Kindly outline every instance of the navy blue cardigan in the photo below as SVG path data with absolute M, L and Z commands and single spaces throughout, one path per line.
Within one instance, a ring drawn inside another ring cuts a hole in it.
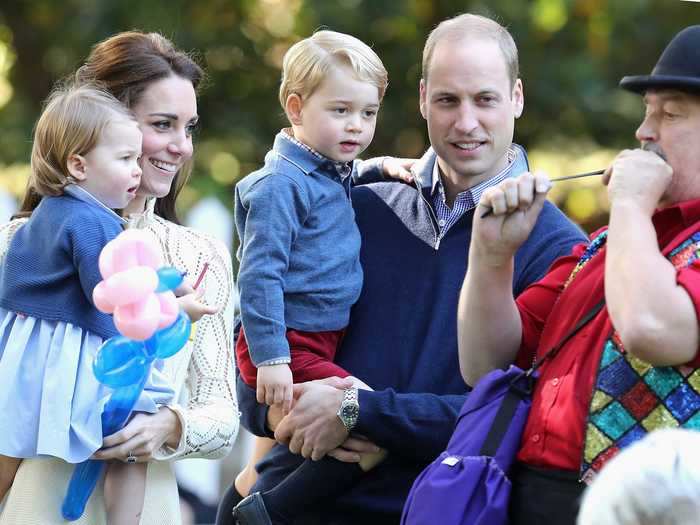
M 98 266 L 98 259 L 102 247 L 121 232 L 124 220 L 80 188 L 69 186 L 64 195 L 53 197 L 44 197 L 27 222 L 19 228 L 12 239 L 5 259 L 0 270 L 0 307 L 49 321 L 59 321 L 71 323 L 106 339 L 118 334 L 111 316 L 100 312 L 93 306 L 92 291 L 101 278 Z

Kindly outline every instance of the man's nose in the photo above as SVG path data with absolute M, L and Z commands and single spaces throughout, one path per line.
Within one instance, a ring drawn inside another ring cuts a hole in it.
M 635 136 L 639 142 L 643 144 L 645 143 L 658 141 L 659 137 L 658 128 L 655 119 L 646 116 L 640 125 L 635 132 Z
M 455 123 L 455 128 L 459 131 L 465 133 L 469 133 L 478 127 L 479 125 L 475 110 L 467 104 L 462 104 L 459 108 L 457 117 Z

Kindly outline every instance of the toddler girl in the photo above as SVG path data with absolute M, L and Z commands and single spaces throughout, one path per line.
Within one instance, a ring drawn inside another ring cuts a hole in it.
M 35 129 L 32 152 L 30 184 L 43 198 L 27 223 L 20 227 L 12 241 L 0 272 L 0 385 L 0 429 L 0 501 L 11 485 L 22 458 L 49 455 L 73 464 L 84 461 L 103 445 L 101 415 L 110 391 L 98 382 L 92 370 L 93 359 L 102 342 L 117 334 L 111 316 L 98 312 L 92 301 L 92 290 L 101 279 L 97 260 L 104 245 L 122 232 L 125 221 L 112 210 L 124 208 L 134 197 L 140 181 L 141 132 L 131 113 L 112 96 L 93 86 L 59 88 L 51 94 Z M 146 465 L 114 463 L 109 464 L 105 486 L 107 517 L 109 525 L 137 524 L 143 505 Z M 154 413 L 159 405 L 170 402 L 174 393 L 155 371 L 133 410 Z M 129 463 L 136 460 L 138 451 L 129 452 Z

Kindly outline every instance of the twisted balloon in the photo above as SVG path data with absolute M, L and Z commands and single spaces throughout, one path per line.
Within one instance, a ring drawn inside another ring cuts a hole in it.
M 126 230 L 104 246 L 98 264 L 103 279 L 93 290 L 93 301 L 100 311 L 113 314 L 115 326 L 121 335 L 110 338 L 101 345 L 93 364 L 93 370 L 98 381 L 114 390 L 102 413 L 102 436 L 111 435 L 124 426 L 149 377 L 153 360 L 166 358 L 178 352 L 188 340 L 191 330 L 191 322 L 187 315 L 179 310 L 173 290 L 183 281 L 183 274 L 173 267 L 163 267 L 160 253 L 156 249 L 157 241 L 144 230 Z M 75 466 L 61 510 L 64 519 L 72 521 L 80 518 L 103 470 L 105 462 L 90 459 Z

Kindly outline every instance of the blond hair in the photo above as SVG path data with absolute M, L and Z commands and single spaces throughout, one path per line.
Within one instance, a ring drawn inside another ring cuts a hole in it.
M 96 146 L 106 126 L 112 121 L 122 118 L 134 120 L 132 114 L 113 96 L 95 84 L 77 85 L 63 85 L 54 89 L 47 99 L 42 113 L 35 126 L 31 158 L 31 172 L 29 184 L 39 195 L 60 195 L 67 184 L 73 182 L 67 168 L 69 158 L 73 155 L 84 155 Z
M 370 83 L 377 87 L 381 102 L 388 84 L 388 74 L 382 62 L 375 52 L 366 44 L 353 36 L 328 30 L 322 30 L 295 44 L 284 55 L 279 99 L 281 106 L 285 109 L 287 99 L 292 94 L 297 94 L 305 101 L 318 87 L 332 68 L 342 64 L 350 66 L 354 72 L 358 80 Z
M 507 29 L 494 20 L 484 16 L 465 13 L 443 21 L 431 31 L 424 46 L 422 62 L 422 78 L 427 83 L 430 64 L 434 50 L 438 42 L 445 40 L 454 43 L 467 39 L 489 39 L 495 41 L 499 46 L 504 58 L 509 79 L 512 88 L 519 76 L 518 50 L 512 37 Z

